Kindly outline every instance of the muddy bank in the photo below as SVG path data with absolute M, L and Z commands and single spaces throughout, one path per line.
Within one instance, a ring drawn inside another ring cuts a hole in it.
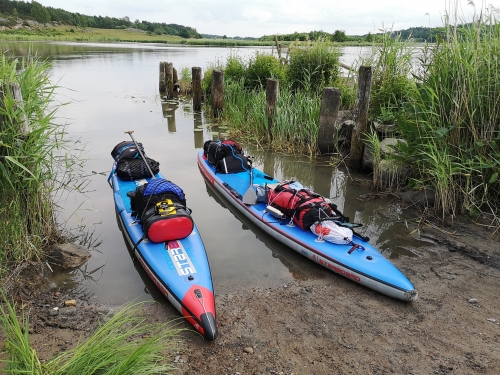
M 473 225 L 454 225 L 453 230 L 459 238 L 433 229 L 423 228 L 421 234 L 429 240 L 429 248 L 419 249 L 417 258 L 400 257 L 392 261 L 412 281 L 419 293 L 419 300 L 409 303 L 398 301 L 372 291 L 318 266 L 319 278 L 312 280 L 297 280 L 278 288 L 254 288 L 216 296 L 219 336 L 215 342 L 206 342 L 181 319 L 179 325 L 188 329 L 181 334 L 187 350 L 172 354 L 167 360 L 176 364 L 182 374 L 476 374 L 500 374 L 500 301 L 497 294 L 500 289 L 500 243 L 481 227 Z M 53 304 L 61 305 L 68 296 L 57 295 L 57 290 L 24 297 L 30 300 L 32 341 L 41 358 L 48 358 L 53 354 L 71 347 L 79 340 L 89 335 L 100 317 L 109 309 L 79 301 L 74 315 L 65 319 L 66 327 L 60 315 L 57 319 L 46 317 Z M 180 317 L 173 307 L 166 303 L 146 305 L 145 311 L 149 321 L 162 321 Z

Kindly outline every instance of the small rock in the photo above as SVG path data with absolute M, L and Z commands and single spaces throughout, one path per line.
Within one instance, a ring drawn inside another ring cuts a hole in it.
M 47 284 L 43 284 L 40 288 L 40 291 L 43 293 L 45 293 L 53 291 L 56 289 L 57 289 L 57 285 L 53 282 L 51 282 Z
M 69 316 L 77 314 L 76 313 L 76 307 L 74 306 L 68 306 L 70 307 L 61 308 L 60 307 L 59 312 L 61 315 L 65 315 Z
M 91 256 L 90 252 L 87 249 L 80 245 L 67 243 L 69 244 L 58 244 L 53 247 L 52 252 L 52 258 L 61 265 L 64 269 L 68 269 L 77 268 L 84 264 Z
M 474 298 L 471 298 L 467 301 L 472 304 L 477 304 L 478 302 L 478 300 Z
M 244 352 L 248 353 L 249 354 L 253 354 L 254 352 L 253 348 L 249 347 L 245 347 L 247 348 L 244 348 Z
M 70 306 L 76 306 L 76 300 L 68 300 L 66 301 L 65 302 L 65 306 L 69 307 Z
M 496 322 L 496 320 L 492 318 L 487 318 L 487 321 L 494 323 Z
M 51 309 L 49 310 L 48 311 L 48 315 L 51 316 L 55 316 L 59 314 L 58 310 Z

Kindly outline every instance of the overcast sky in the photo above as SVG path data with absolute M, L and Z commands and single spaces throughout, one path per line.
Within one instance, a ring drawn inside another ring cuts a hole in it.
M 336 30 L 344 30 L 347 35 L 360 35 L 377 32 L 381 28 L 397 30 L 420 26 L 429 27 L 441 26 L 443 17 L 455 0 L 272 0 L 36 0 L 43 5 L 92 16 L 97 15 L 120 18 L 126 16 L 132 21 L 137 19 L 155 22 L 174 23 L 195 28 L 199 33 L 247 37 L 258 37 L 265 35 L 321 30 L 332 33 Z M 474 10 L 465 0 L 459 1 L 462 5 L 461 13 L 469 19 Z M 486 4 L 493 3 L 500 3 L 500 0 L 491 0 Z M 483 0 L 475 0 L 479 7 Z

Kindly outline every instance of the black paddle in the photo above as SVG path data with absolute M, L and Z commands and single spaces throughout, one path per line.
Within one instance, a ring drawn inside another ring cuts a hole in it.
M 130 130 L 123 132 L 129 135 L 133 141 L 138 151 L 145 163 L 148 170 L 152 177 L 152 179 L 155 179 L 154 173 L 152 171 L 145 157 L 137 143 L 132 134 L 135 131 L 133 130 Z
M 254 189 L 253 184 L 253 169 L 252 165 L 253 161 L 251 156 L 247 156 L 247 158 L 250 168 L 249 167 L 250 175 L 250 185 L 246 192 L 245 193 L 242 200 L 244 204 L 251 205 L 256 204 L 257 202 L 257 195 Z

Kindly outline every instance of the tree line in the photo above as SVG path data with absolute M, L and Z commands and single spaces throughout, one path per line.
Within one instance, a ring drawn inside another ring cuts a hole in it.
M 69 12 L 59 8 L 55 8 L 48 6 L 44 6 L 36 1 L 28 2 L 12 0 L 0 0 L 0 12 L 4 15 L 16 17 L 23 19 L 33 19 L 38 22 L 44 24 L 51 22 L 57 22 L 62 24 L 86 28 L 119 29 L 123 29 L 131 27 L 145 31 L 152 34 L 163 35 L 161 34 L 179 36 L 185 38 L 201 38 L 201 35 L 193 28 L 176 24 L 169 24 L 136 20 L 133 22 L 126 16 L 121 18 L 81 15 L 83 14 Z
M 284 34 L 278 35 L 279 41 L 316 41 L 320 39 L 333 42 L 373 42 L 382 41 L 387 31 L 381 31 L 378 33 L 371 33 L 359 36 L 347 36 L 344 30 L 335 30 L 334 33 L 330 33 L 323 31 L 300 32 L 295 32 L 292 34 Z M 435 42 L 437 37 L 444 34 L 443 28 L 415 27 L 414 27 L 403 30 L 391 32 L 395 35 L 400 35 L 404 40 L 411 39 L 416 42 Z M 258 40 L 263 41 L 274 41 L 276 35 L 264 35 Z

